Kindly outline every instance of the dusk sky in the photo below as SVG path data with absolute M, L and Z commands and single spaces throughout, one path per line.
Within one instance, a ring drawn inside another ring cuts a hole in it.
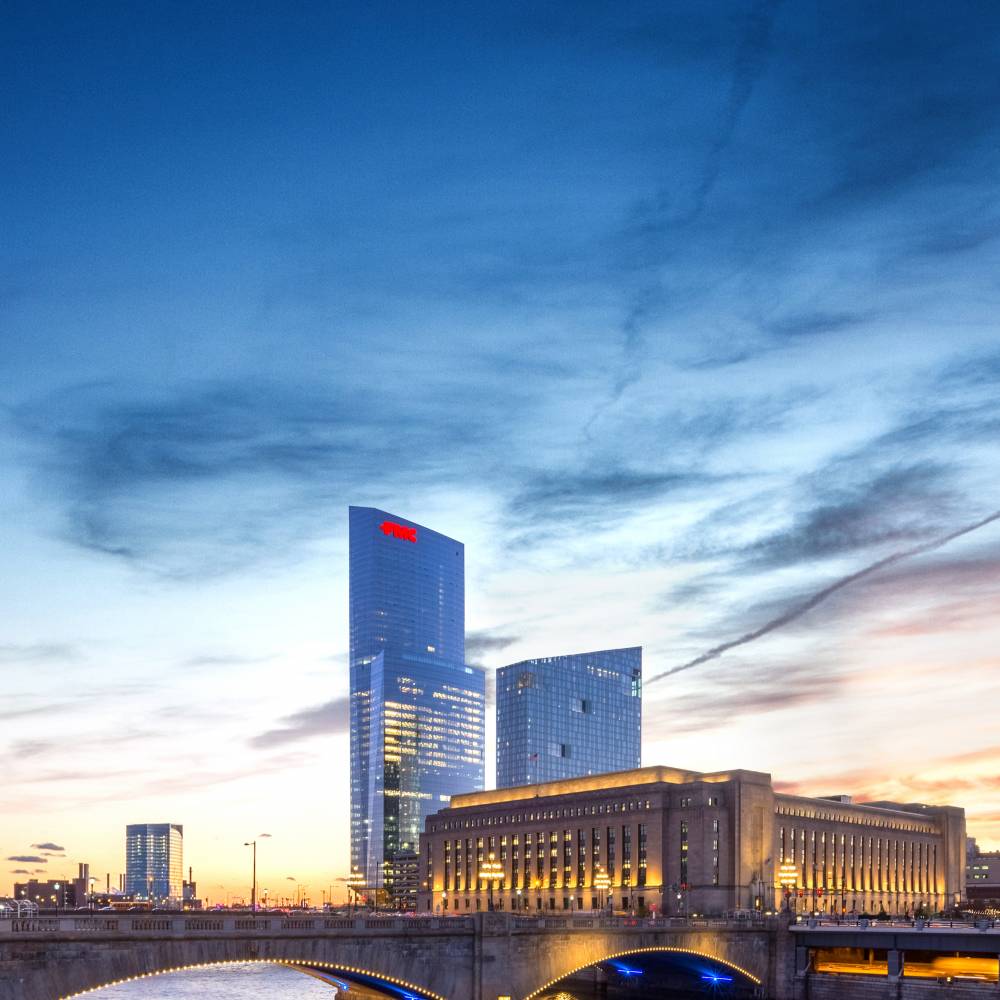
M 4 97 L 0 287 L 0 850 L 6 863 L 0 894 L 24 872 L 123 871 L 126 822 L 179 822 L 201 895 L 249 894 L 248 838 L 270 832 L 258 853 L 260 884 L 275 893 L 306 883 L 315 897 L 348 870 L 347 505 L 378 505 L 466 543 L 468 660 L 491 668 L 528 657 L 638 644 L 644 646 L 644 764 L 767 770 L 783 790 L 962 805 L 980 845 L 1000 847 L 1000 512 L 1000 7 L 994 2 L 906 3 L 657 1 L 652 3 L 14 4 L 0 41 Z M 656 680 L 736 639 L 749 641 Z

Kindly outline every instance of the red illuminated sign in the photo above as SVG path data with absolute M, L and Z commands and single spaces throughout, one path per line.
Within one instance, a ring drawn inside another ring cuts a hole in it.
M 386 535 L 416 543 L 417 539 L 417 531 L 416 527 L 409 527 L 390 521 L 384 521 L 380 526 L 381 531 Z

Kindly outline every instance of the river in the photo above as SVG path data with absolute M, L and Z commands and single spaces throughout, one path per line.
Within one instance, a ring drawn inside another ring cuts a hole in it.
M 251 997 L 269 1000 L 396 1000 L 405 995 L 399 992 L 385 993 L 355 984 L 344 984 L 344 988 L 316 979 L 297 971 L 273 965 L 248 963 L 205 967 L 166 974 L 106 988 L 93 995 L 95 1000 L 246 1000 Z M 595 988 L 580 980 L 551 990 L 538 1000 L 686 1000 L 690 998 L 710 996 L 735 996 L 726 989 L 707 988 L 703 985 L 691 990 L 658 986 L 649 988 L 638 979 L 625 980 L 609 989 Z

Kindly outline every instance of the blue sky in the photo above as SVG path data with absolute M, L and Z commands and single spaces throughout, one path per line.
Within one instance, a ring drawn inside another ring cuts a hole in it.
M 532 655 L 642 643 L 650 678 L 766 625 L 875 562 L 931 543 L 998 510 L 1000 176 L 1000 11 L 990 3 L 674 3 L 624 4 L 224 5 L 16 5 L 0 61 L 7 95 L 0 274 L 0 523 L 4 757 L 3 856 L 30 856 L 31 843 L 55 841 L 102 870 L 119 868 L 124 821 L 184 821 L 190 858 L 212 887 L 239 884 L 242 840 L 271 825 L 273 861 L 320 885 L 345 868 L 346 508 L 377 504 L 466 541 L 471 656 L 490 667 Z M 759 639 L 646 687 L 645 760 L 696 768 L 754 766 L 797 789 L 963 803 L 981 841 L 1000 842 L 1000 738 L 984 707 L 996 700 L 1000 525 L 995 523 L 858 579 Z

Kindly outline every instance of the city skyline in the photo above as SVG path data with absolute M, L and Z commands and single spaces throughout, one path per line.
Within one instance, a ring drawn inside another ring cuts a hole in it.
M 982 848 L 1000 848 L 1000 739 L 988 707 L 1000 700 L 1000 504 L 997 147 L 1000 113 L 993 86 L 1000 10 L 987 3 L 890 7 L 850 2 L 829 10 L 751 0 L 729 4 L 422 6 L 419 12 L 349 4 L 321 12 L 263 3 L 251 12 L 93 9 L 51 4 L 19 6 L 0 41 L 12 153 L 1 165 L 4 252 L 0 274 L 0 710 L 0 852 L 7 882 L 71 875 L 85 861 L 100 882 L 125 870 L 120 831 L 136 819 L 181 822 L 202 895 L 247 894 L 254 836 L 261 886 L 327 888 L 349 873 L 348 504 L 400 511 L 465 543 L 466 662 L 487 669 L 486 785 L 494 781 L 493 671 L 501 665 L 583 649 L 643 646 L 643 763 L 705 771 L 738 766 L 775 775 L 777 792 L 961 805 Z

